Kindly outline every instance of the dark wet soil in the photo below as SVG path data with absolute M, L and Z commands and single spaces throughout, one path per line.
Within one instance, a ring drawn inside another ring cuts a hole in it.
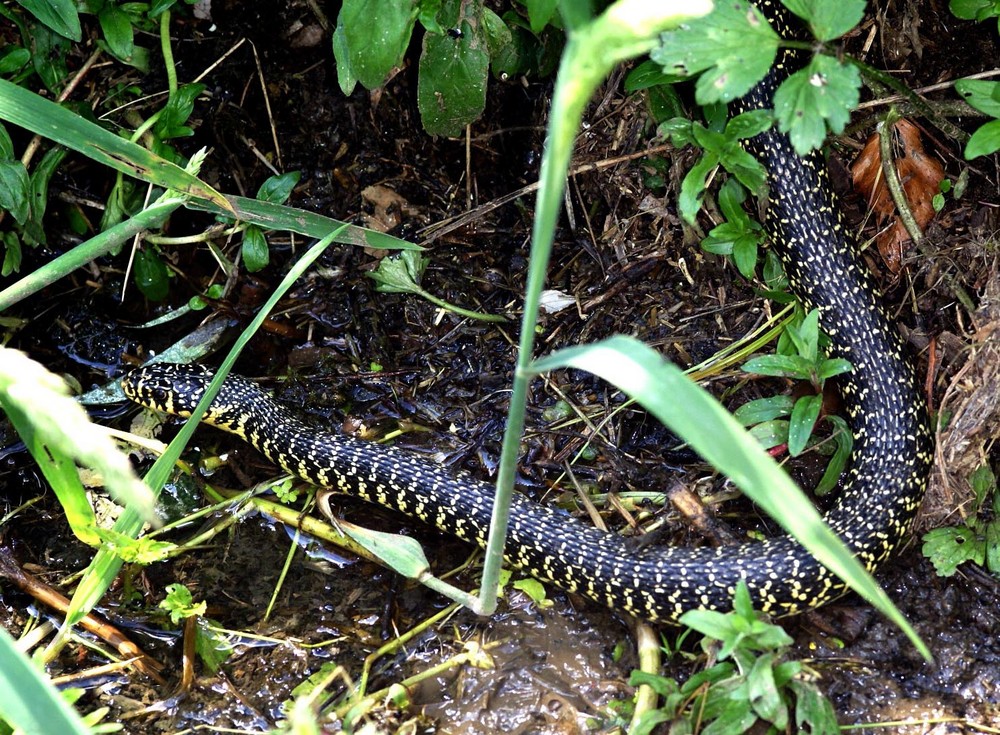
M 269 118 L 249 44 L 240 47 L 206 79 L 209 96 L 197 107 L 196 137 L 178 142 L 187 153 L 211 146 L 205 177 L 222 191 L 251 195 L 270 173 L 252 152 L 262 148 L 283 169 L 303 172 L 291 203 L 427 244 L 431 263 L 422 285 L 442 298 L 491 313 L 516 313 L 524 282 L 533 198 L 529 193 L 443 233 L 437 225 L 518 190 L 536 178 L 550 85 L 545 79 L 493 84 L 486 113 L 465 142 L 429 138 L 419 129 L 412 64 L 377 94 L 340 95 L 322 22 L 304 2 L 275 2 L 223 3 L 213 10 L 215 26 L 184 20 L 175 51 L 182 80 L 193 78 L 244 37 L 254 41 L 271 105 Z M 90 683 L 84 707 L 109 706 L 131 733 L 272 729 L 296 686 L 326 665 L 343 667 L 328 689 L 332 702 L 360 678 L 366 656 L 445 607 L 442 598 L 370 563 L 312 549 L 297 551 L 282 580 L 292 532 L 252 514 L 209 544 L 167 563 L 129 570 L 101 610 L 166 666 L 167 687 L 126 672 Z M 488 479 L 495 469 L 510 380 L 515 327 L 476 324 L 453 317 L 414 297 L 377 293 L 366 273 L 377 265 L 375 254 L 347 248 L 331 251 L 281 304 L 269 330 L 252 342 L 237 369 L 253 376 L 290 376 L 267 385 L 317 421 L 380 435 L 402 426 L 412 429 L 396 442 Z M 577 147 L 578 164 L 605 162 L 600 170 L 575 175 L 569 184 L 572 214 L 559 231 L 548 285 L 574 297 L 576 306 L 542 318 L 541 351 L 620 333 L 634 334 L 682 366 L 696 364 L 758 326 L 772 308 L 728 264 L 698 249 L 699 234 L 682 228 L 673 204 L 688 152 L 671 152 L 666 187 L 650 188 L 652 167 L 641 154 L 659 144 L 642 98 L 624 96 L 618 73 L 595 100 Z M 370 716 L 383 731 L 563 733 L 612 724 L 606 705 L 630 696 L 627 677 L 636 664 L 631 621 L 554 591 L 547 609 L 514 592 L 489 621 L 461 611 L 374 662 L 368 692 L 417 676 L 461 653 L 484 650 L 493 667 L 457 666 L 414 683 L 408 710 L 381 709 Z M 972 569 L 939 579 L 914 543 L 881 575 L 885 586 L 934 652 L 935 664 L 923 663 L 903 635 L 855 599 L 790 624 L 800 656 L 811 659 L 843 723 L 920 722 L 895 732 L 960 732 L 1000 726 L 1000 619 L 996 581 Z M 206 248 L 168 250 L 175 276 L 167 304 L 149 304 L 130 286 L 122 302 L 124 258 L 105 260 L 17 307 L 27 322 L 11 344 L 89 389 L 211 318 L 244 327 L 303 242 L 274 236 L 271 267 L 234 285 L 210 309 L 153 330 L 136 327 L 223 280 Z M 519 485 L 542 502 L 569 499 L 566 466 L 583 486 L 618 492 L 666 488 L 682 465 L 688 486 L 720 492 L 726 483 L 675 450 L 673 438 L 640 411 L 622 408 L 622 396 L 588 375 L 563 372 L 535 382 Z M 925 376 L 929 341 L 939 340 L 930 392 L 937 407 L 975 341 L 943 278 L 946 273 L 978 296 L 995 277 L 996 167 L 977 161 L 966 197 L 950 203 L 930 231 L 935 258 L 910 253 L 903 277 L 882 282 Z M 871 64 L 906 71 L 901 77 L 913 87 L 984 70 L 976 64 L 995 57 L 995 34 L 951 19 L 942 2 L 893 4 L 847 43 L 854 54 L 874 36 Z M 233 654 L 217 674 L 200 667 L 190 689 L 178 694 L 182 653 L 181 633 L 153 613 L 166 585 L 179 581 L 208 603 L 208 616 L 232 634 Z M 47 496 L 6 527 L 5 541 L 23 566 L 56 582 L 87 565 L 91 554 L 69 536 L 57 505 Z M 412 522 L 345 498 L 337 507 L 346 520 L 417 537 L 438 571 L 462 565 L 470 549 Z M 242 488 L 275 474 L 255 452 L 207 430 L 197 440 L 205 457 L 226 453 L 230 465 L 209 478 L 217 486 Z M 4 457 L 5 504 L 11 508 L 42 492 L 40 480 L 23 454 Z M 57 174 L 64 200 L 101 199 L 111 181 L 74 160 Z M 786 388 L 730 373 L 710 381 L 729 406 Z M 19 632 L 33 607 L 25 595 L 1 585 L 0 624 Z M 72 245 L 56 207 L 49 250 L 30 253 L 25 270 Z M 75 673 L 105 660 L 75 645 L 56 665 L 55 673 Z M 932 142 L 953 179 L 964 169 L 956 142 Z M 170 235 L 198 232 L 206 220 L 190 213 L 171 220 Z M 791 469 L 806 486 L 816 480 L 817 464 L 809 460 Z M 870 132 L 870 126 L 837 147 L 845 152 Z M 457 578 L 468 589 L 477 583 L 474 569 Z

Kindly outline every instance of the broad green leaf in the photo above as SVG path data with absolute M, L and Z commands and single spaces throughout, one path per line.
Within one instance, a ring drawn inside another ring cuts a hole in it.
M 970 160 L 982 156 L 990 155 L 1000 149 L 1000 120 L 993 120 L 979 127 L 972 135 L 966 145 L 964 152 L 965 159 Z
M 835 488 L 840 477 L 848 463 L 853 449 L 853 435 L 848 425 L 841 417 L 834 415 L 828 415 L 824 419 L 833 425 L 834 429 L 833 437 L 835 444 L 835 449 L 829 460 L 823 475 L 814 489 L 814 493 L 821 498 Z
M 696 84 L 696 100 L 702 105 L 712 102 L 729 102 L 742 96 L 767 73 L 773 63 L 780 38 L 770 27 L 757 9 L 744 0 L 717 2 L 714 11 L 708 15 L 690 22 L 681 28 L 663 33 L 661 45 L 651 53 L 651 58 L 663 66 L 665 73 L 682 76 L 692 76 L 704 71 Z
M 357 76 L 354 72 L 352 67 L 343 24 L 338 23 L 332 36 L 332 45 L 339 87 L 346 97 L 352 94 L 358 81 Z
M 26 169 L 20 161 L 10 160 L 0 162 L 0 209 L 5 210 L 20 224 L 26 222 L 30 214 L 29 201 L 30 182 Z
M 777 90 L 774 97 L 774 107 L 779 129 L 788 134 L 795 149 L 801 156 L 822 146 L 828 128 L 835 133 L 841 133 L 850 119 L 850 112 L 859 102 L 860 75 L 856 67 L 825 55 L 816 55 L 807 67 L 792 74 Z
M 486 43 L 487 51 L 491 59 L 501 53 L 503 49 L 513 43 L 513 38 L 511 30 L 498 15 L 488 8 L 483 7 L 481 17 L 483 32 Z
M 252 273 L 260 271 L 269 264 L 269 247 L 263 232 L 259 226 L 250 225 L 244 230 L 241 252 L 243 261 L 248 271 Z
M 82 32 L 76 3 L 72 0 L 18 0 L 19 3 L 47 27 L 62 36 L 76 42 L 80 42 L 82 38 Z
M 391 293 L 421 293 L 420 281 L 429 259 L 414 251 L 406 251 L 397 256 L 386 257 L 381 260 L 377 269 L 368 273 L 368 276 L 377 282 L 377 291 Z
M 866 5 L 865 0 L 838 0 L 834 3 L 829 0 L 783 0 L 786 7 L 808 23 L 814 36 L 821 41 L 831 41 L 845 34 L 857 25 L 862 19 Z
M 773 724 L 779 732 L 785 730 L 788 720 L 788 712 L 776 685 L 773 668 L 775 663 L 775 653 L 766 653 L 756 657 L 747 677 L 748 698 L 755 713 L 761 718 Z
M 464 17 L 458 22 L 462 34 L 457 38 L 450 34 L 425 34 L 420 60 L 417 93 L 422 125 L 428 134 L 454 137 L 460 135 L 466 126 L 479 117 L 485 107 L 486 87 L 490 60 L 486 48 L 485 34 L 477 17 Z
M 169 272 L 162 260 L 152 247 L 144 247 L 136 253 L 134 265 L 134 278 L 136 285 L 145 297 L 153 301 L 162 301 L 169 292 Z
M 791 396 L 782 395 L 765 398 L 756 399 L 740 406 L 734 413 L 734 417 L 744 426 L 751 426 L 761 422 L 789 416 L 792 410 L 794 402 Z
M 301 172 L 297 171 L 282 174 L 269 177 L 261 186 L 258 191 L 256 198 L 262 200 L 278 204 L 282 204 L 288 199 L 301 177 Z
M 957 17 L 963 19 L 980 21 L 988 19 L 993 17 L 1000 16 L 1000 0 L 950 0 L 950 10 Z
M 356 542 L 387 564 L 398 573 L 412 579 L 421 579 L 429 572 L 430 566 L 419 543 L 411 537 L 375 531 L 342 521 L 338 524 L 342 531 Z
M 725 127 L 726 137 L 731 140 L 740 140 L 754 137 L 770 128 L 773 123 L 773 116 L 771 111 L 766 109 L 759 109 L 742 113 L 728 120 Z
M 842 731 L 839 726 L 835 712 L 831 703 L 816 687 L 814 683 L 801 679 L 793 679 L 789 684 L 795 695 L 795 719 L 797 732 L 808 732 L 812 735 L 840 735 Z
M 533 33 L 538 34 L 549 24 L 555 12 L 557 4 L 557 0 L 525 0 L 531 29 Z
M 742 234 L 733 244 L 733 249 L 732 253 L 733 261 L 742 275 L 747 279 L 751 279 L 754 275 L 758 252 L 758 238 L 752 235 Z
M 788 440 L 789 424 L 788 420 L 782 419 L 771 420 L 763 421 L 749 428 L 749 432 L 760 445 L 767 450 L 787 444 Z
M 789 428 L 788 449 L 791 456 L 798 456 L 804 450 L 818 418 L 822 407 L 823 395 L 813 395 L 800 397 L 795 403 L 789 422 Z
M 98 19 L 108 46 L 113 55 L 123 60 L 131 59 L 134 51 L 133 32 L 130 17 L 115 3 L 110 2 L 105 4 L 98 14 Z
M 745 362 L 741 369 L 746 372 L 774 377 L 784 377 L 802 379 L 808 379 L 811 374 L 812 363 L 796 355 L 760 355 Z
M 700 160 L 689 170 L 682 181 L 680 193 L 678 199 L 678 210 L 686 222 L 693 224 L 696 220 L 697 214 L 701 206 L 701 201 L 704 194 L 708 175 L 718 164 L 718 155 L 707 150 Z
M 817 376 L 821 381 L 851 371 L 854 367 L 848 360 L 841 358 L 830 358 L 822 360 Z
M 411 0 L 345 0 L 338 18 L 338 30 L 343 28 L 343 37 L 351 74 L 367 88 L 373 89 L 381 85 L 389 73 L 401 63 L 416 21 L 417 13 L 416 3 Z

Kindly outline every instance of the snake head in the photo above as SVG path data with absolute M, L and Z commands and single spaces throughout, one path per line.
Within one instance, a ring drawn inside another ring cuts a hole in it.
M 200 365 L 188 365 L 165 363 L 156 363 L 147 365 L 132 371 L 122 378 L 121 385 L 124 393 L 132 401 L 149 408 L 180 416 L 189 416 L 200 399 L 213 376 L 212 371 Z

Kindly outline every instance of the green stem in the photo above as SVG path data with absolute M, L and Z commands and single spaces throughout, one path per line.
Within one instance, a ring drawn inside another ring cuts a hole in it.
M 510 404 L 496 483 L 496 491 L 477 612 L 486 616 L 494 611 L 497 603 L 497 590 L 507 530 L 509 510 L 524 423 L 540 298 L 543 289 L 575 136 L 579 129 L 585 107 L 598 86 L 618 63 L 650 51 L 655 45 L 659 33 L 712 11 L 712 3 L 704 0 L 670 3 L 652 3 L 645 0 L 620 0 L 592 22 L 572 32 L 564 50 L 554 92 L 541 168 L 521 329 Z

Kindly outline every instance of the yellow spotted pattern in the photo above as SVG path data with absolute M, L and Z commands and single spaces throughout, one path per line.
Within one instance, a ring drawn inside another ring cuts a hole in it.
M 823 327 L 832 338 L 831 354 L 848 359 L 855 369 L 840 382 L 855 439 L 852 470 L 836 505 L 824 518 L 870 571 L 885 559 L 907 533 L 925 487 L 932 451 L 926 411 L 899 337 L 878 301 L 876 287 L 845 234 L 820 155 L 797 157 L 785 136 L 771 130 L 750 142 L 748 148 L 764 162 L 770 174 L 770 209 L 767 225 L 772 242 L 784 263 L 794 290 L 809 307 L 821 309 Z M 557 509 L 533 503 L 515 494 L 505 555 L 512 564 L 567 591 L 581 593 L 601 604 L 653 621 L 675 621 L 684 611 L 699 608 L 728 610 L 738 580 L 746 580 L 757 608 L 780 617 L 823 604 L 844 593 L 844 585 L 789 537 L 717 548 L 633 547 L 616 535 L 602 532 Z M 470 542 L 485 545 L 495 488 L 464 474 L 456 475 L 400 450 L 322 431 L 295 418 L 249 381 L 234 376 L 227 381 L 204 421 L 243 437 L 276 464 L 316 485 L 333 488 L 402 512 Z M 126 394 L 137 403 L 183 416 L 191 414 L 212 376 L 204 367 L 157 364 L 134 371 L 122 381 Z M 768 104 L 775 84 L 791 61 L 785 56 L 765 80 L 737 105 L 740 111 Z M 764 7 L 772 18 L 782 11 Z

